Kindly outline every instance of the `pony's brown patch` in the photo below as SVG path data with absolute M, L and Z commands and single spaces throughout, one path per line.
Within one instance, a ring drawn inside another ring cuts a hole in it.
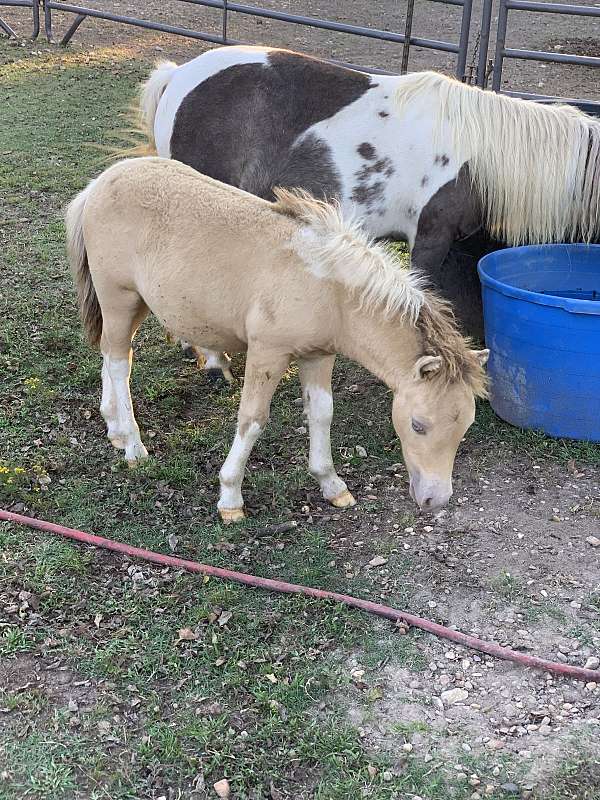
M 439 355 L 442 359 L 442 367 L 440 371 L 432 374 L 434 380 L 443 380 L 445 384 L 462 381 L 471 389 L 476 397 L 485 398 L 488 393 L 488 383 L 487 376 L 475 352 L 471 347 L 470 339 L 462 335 L 459 329 L 450 303 L 431 292 L 427 291 L 416 325 L 422 336 L 423 355 Z

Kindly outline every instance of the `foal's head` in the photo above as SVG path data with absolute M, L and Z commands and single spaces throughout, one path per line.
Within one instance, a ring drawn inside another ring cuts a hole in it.
M 488 357 L 488 350 L 473 351 L 458 330 L 449 304 L 424 289 L 423 282 L 418 273 L 403 269 L 389 248 L 373 242 L 359 225 L 344 219 L 338 206 L 319 201 L 304 192 L 276 189 L 276 210 L 300 220 L 306 225 L 295 247 L 313 274 L 338 281 L 359 297 L 361 308 L 408 326 L 416 325 L 418 353 L 411 367 L 395 390 L 393 409 L 393 422 L 400 440 L 411 483 L 411 496 L 423 510 L 434 511 L 446 504 L 452 493 L 452 468 L 458 445 L 475 417 L 475 397 L 486 395 L 486 381 L 483 369 Z M 402 336 L 402 346 L 413 347 L 410 336 Z
M 483 368 L 489 356 L 489 350 L 470 350 L 467 340 L 456 330 L 450 310 L 444 302 L 430 296 L 424 303 L 417 323 L 422 337 L 423 354 L 418 357 L 410 373 L 394 395 L 392 416 L 395 429 L 401 441 L 403 455 L 410 477 L 410 495 L 422 510 L 432 512 L 444 506 L 452 496 L 452 470 L 458 446 L 475 417 L 475 397 L 486 397 L 486 380 Z

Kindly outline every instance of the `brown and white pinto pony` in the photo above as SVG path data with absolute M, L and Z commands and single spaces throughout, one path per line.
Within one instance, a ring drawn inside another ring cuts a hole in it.
M 107 423 L 109 438 L 131 463 L 147 455 L 134 416 L 129 388 L 133 334 L 150 311 L 174 335 L 213 351 L 248 352 L 235 441 L 220 472 L 221 491 L 217 509 L 226 523 L 243 518 L 242 478 L 251 449 L 267 422 L 272 395 L 292 359 L 297 359 L 310 431 L 309 470 L 319 482 L 324 497 L 339 508 L 356 502 L 334 469 L 330 445 L 330 427 L 333 410 L 331 375 L 336 353 L 342 353 L 370 370 L 393 390 L 392 418 L 410 475 L 411 495 L 422 509 L 433 511 L 445 504 L 452 494 L 451 472 L 458 445 L 474 419 L 475 397 L 485 395 L 487 351 L 473 351 L 457 330 L 447 305 L 422 288 L 419 276 L 400 267 L 387 248 L 373 243 L 357 225 L 344 220 L 338 208 L 301 193 L 279 190 L 274 204 L 209 178 L 178 162 L 157 158 L 126 159 L 108 169 L 73 200 L 66 213 L 68 244 L 84 326 L 91 344 L 99 344 L 103 355 L 101 411 Z

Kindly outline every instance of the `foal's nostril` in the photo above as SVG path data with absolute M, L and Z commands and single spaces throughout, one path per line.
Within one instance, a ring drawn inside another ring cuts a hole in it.
M 429 497 L 422 502 L 421 508 L 424 509 L 428 509 L 432 506 L 433 500 L 433 498 Z

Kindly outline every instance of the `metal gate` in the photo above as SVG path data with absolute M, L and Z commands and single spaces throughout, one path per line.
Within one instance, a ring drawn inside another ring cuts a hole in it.
M 410 48 L 414 46 L 453 54 L 455 58 L 455 74 L 458 79 L 486 87 L 491 76 L 491 89 L 501 91 L 503 65 L 506 59 L 523 59 L 554 63 L 573 64 L 591 67 L 600 67 L 600 57 L 509 48 L 506 42 L 509 15 L 517 12 L 550 13 L 593 18 L 600 18 L 600 7 L 531 0 L 482 0 L 481 22 L 475 33 L 472 29 L 472 0 L 423 0 L 457 8 L 460 12 L 458 41 L 447 41 L 419 37 L 413 33 L 413 24 L 415 0 L 408 0 L 403 32 L 393 32 L 300 15 L 224 0 L 173 0 L 180 3 L 219 10 L 221 14 L 221 31 L 219 35 L 202 31 L 124 15 L 58 0 L 0 0 L 0 5 L 31 9 L 32 19 L 32 40 L 40 35 L 40 20 L 43 15 L 45 36 L 49 42 L 53 41 L 53 10 L 74 16 L 73 22 L 60 39 L 60 44 L 67 45 L 81 24 L 89 17 L 177 35 L 220 45 L 243 44 L 227 35 L 230 14 L 246 15 L 379 40 L 402 46 L 401 73 L 407 72 Z M 559 98 L 533 93 L 506 92 L 511 94 L 547 102 L 565 99 L 592 113 L 600 114 L 600 102 L 584 101 L 571 98 Z M 489 59 L 493 7 L 497 6 L 498 18 L 493 62 Z M 17 36 L 16 32 L 0 16 L 0 29 L 10 36 Z M 386 71 L 367 66 L 344 64 L 347 66 L 377 73 Z M 478 63 L 467 69 L 467 59 L 470 51 L 474 51 Z

